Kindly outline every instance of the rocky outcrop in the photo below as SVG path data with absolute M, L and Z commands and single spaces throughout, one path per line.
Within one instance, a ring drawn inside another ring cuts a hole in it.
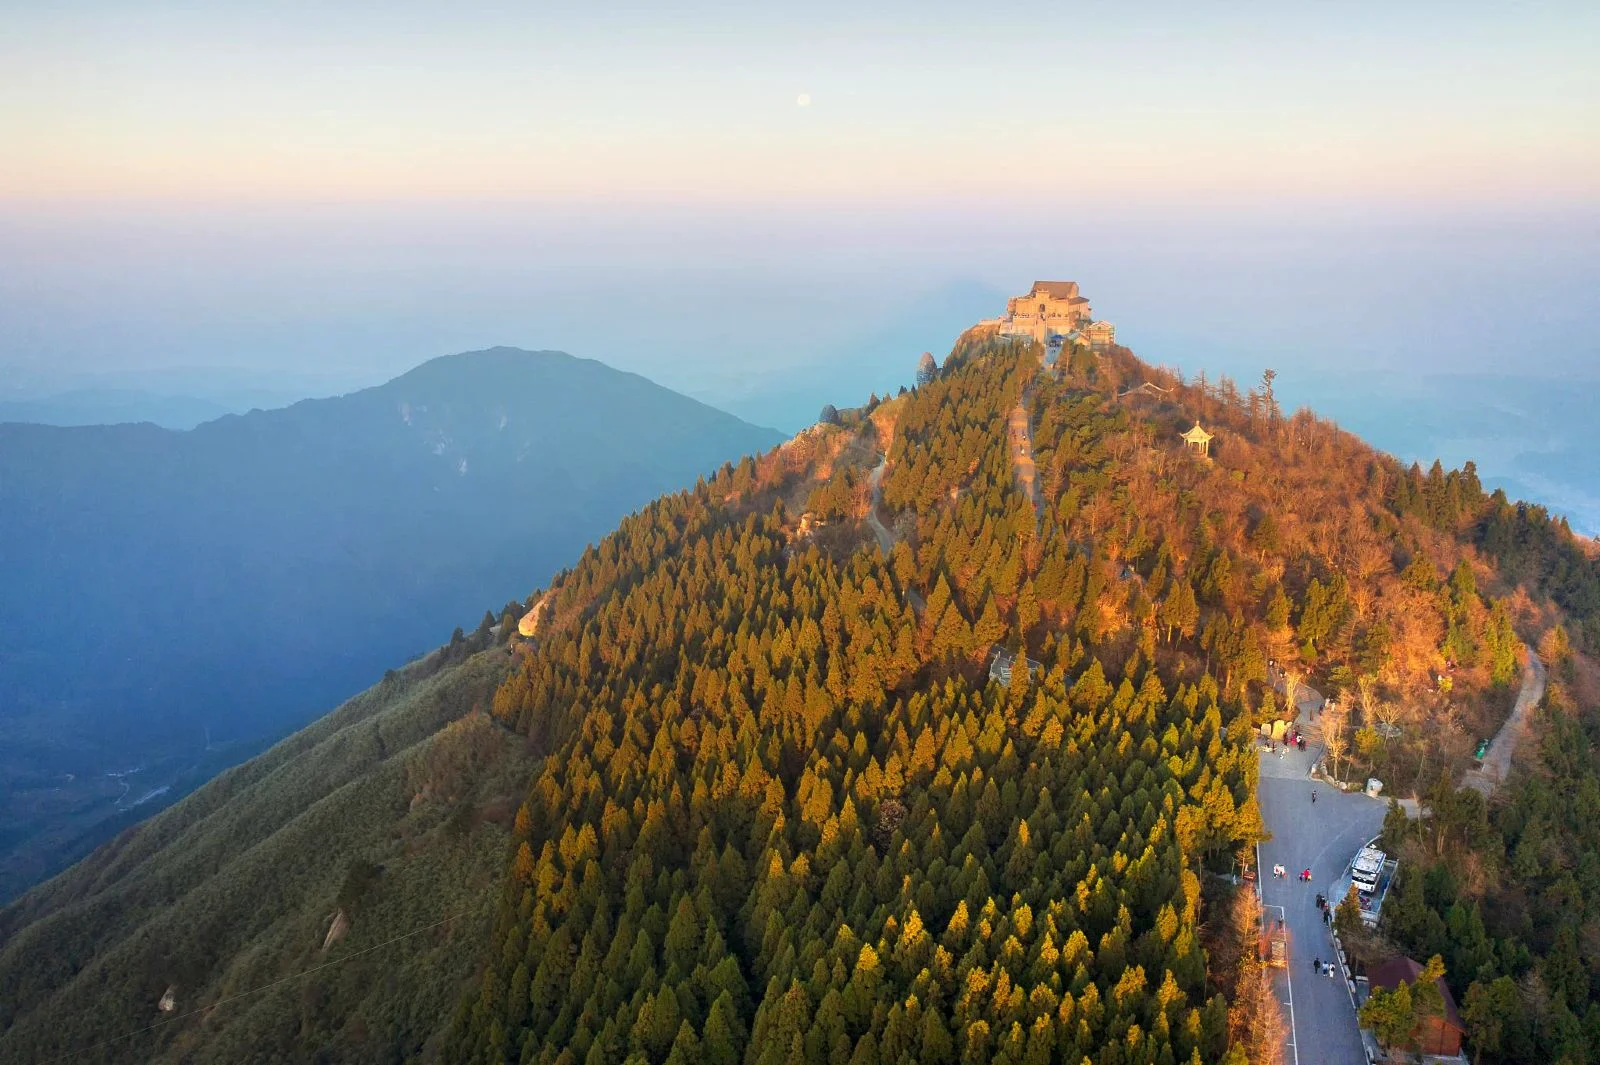
M 531 638 L 537 634 L 541 617 L 550 597 L 550 593 L 546 592 L 518 622 L 518 633 L 525 638 Z
M 323 942 L 322 949 L 325 953 L 334 944 L 348 933 L 350 922 L 348 917 L 344 910 L 340 908 L 333 916 L 330 926 Z

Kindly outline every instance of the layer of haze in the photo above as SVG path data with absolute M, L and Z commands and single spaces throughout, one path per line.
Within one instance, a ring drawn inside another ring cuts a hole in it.
M 1600 9 L 1592 4 L 1114 5 L 851 5 L 532 6 L 512 12 L 474 4 L 65 4 L 7 9 L 0 66 L 0 401 L 95 385 L 212 397 L 336 392 L 381 380 L 437 354 L 507 343 L 596 357 L 786 430 L 806 424 L 822 402 L 848 403 L 906 381 L 919 351 L 944 352 L 959 330 L 1038 277 L 1076 278 L 1124 341 L 1149 360 L 1252 379 L 1271 364 L 1290 403 L 1306 402 L 1406 457 L 1477 458 L 1484 473 L 1600 529 L 1600 476 L 1586 456 L 1600 356 Z

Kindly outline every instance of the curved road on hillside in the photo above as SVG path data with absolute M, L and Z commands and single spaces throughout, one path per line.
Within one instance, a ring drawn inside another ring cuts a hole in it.
M 1326 702 L 1315 688 L 1302 684 L 1296 702 L 1307 727 L 1308 745 L 1305 753 L 1279 746 L 1280 753 L 1261 752 L 1258 802 L 1271 839 L 1258 847 L 1258 874 L 1265 918 L 1272 925 L 1281 917 L 1288 937 L 1288 965 L 1273 975 L 1289 1031 L 1284 1060 L 1291 1065 L 1359 1065 L 1366 1061 L 1357 1025 L 1354 1000 L 1342 973 L 1332 978 L 1314 972 L 1313 960 L 1332 961 L 1331 934 L 1314 902 L 1317 893 L 1335 897 L 1334 884 L 1343 877 L 1356 851 L 1381 831 L 1387 803 L 1358 792 L 1346 793 L 1310 777 L 1311 769 L 1325 756 L 1315 718 Z M 1512 713 L 1493 740 L 1482 768 L 1468 773 L 1462 783 L 1488 796 L 1507 774 L 1519 740 L 1527 733 L 1527 716 L 1543 697 L 1546 671 L 1530 649 L 1521 688 Z M 1270 870 L 1281 863 L 1290 874 L 1284 879 L 1274 879 Z M 1313 872 L 1310 885 L 1299 882 L 1295 875 L 1307 867 Z M 1272 683 L 1282 691 L 1282 675 L 1274 671 Z

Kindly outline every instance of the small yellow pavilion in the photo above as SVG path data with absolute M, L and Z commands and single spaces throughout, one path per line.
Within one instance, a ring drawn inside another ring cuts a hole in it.
M 1209 445 L 1214 436 L 1204 430 L 1197 421 L 1193 428 L 1181 434 L 1186 447 L 1193 450 L 1199 455 L 1209 457 Z

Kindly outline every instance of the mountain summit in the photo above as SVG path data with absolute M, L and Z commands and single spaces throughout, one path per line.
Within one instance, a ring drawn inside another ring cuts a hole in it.
M 136 424 L 66 428 L 24 424 L 0 424 L 0 552 L 8 573 L 0 588 L 0 733 L 0 898 L 10 894 L 106 834 L 181 792 L 258 745 L 313 717 L 493 607 L 536 586 L 630 510 L 743 454 L 772 446 L 780 437 L 630 374 L 560 353 L 498 348 L 435 359 L 379 387 L 277 409 L 223 417 L 183 432 Z
M 1558 522 L 1480 490 L 1472 470 L 1409 469 L 1306 411 L 1282 413 L 1268 372 L 1259 388 L 1180 379 L 1114 346 L 1065 345 L 1059 355 L 990 326 L 972 331 L 912 393 L 849 411 L 633 514 L 519 609 L 528 626 L 462 636 L 0 911 L 0 1054 L 95 1061 L 386 1060 L 488 1065 L 1049 1062 L 1100 1065 L 1239 1065 L 1282 1061 L 1282 1003 L 1262 965 L 1258 895 L 1239 883 L 1264 835 L 1261 737 L 1314 726 L 1326 776 L 1428 797 L 1420 823 L 1394 808 L 1382 829 L 1406 864 L 1387 930 L 1408 952 L 1449 954 L 1446 973 L 1483 1039 L 1503 1030 L 1519 1061 L 1583 1060 L 1591 981 L 1566 913 L 1596 913 L 1595 885 L 1568 872 L 1594 864 L 1592 822 L 1561 811 L 1547 775 L 1600 795 L 1586 724 L 1544 700 L 1561 737 L 1493 810 L 1458 781 L 1478 736 L 1508 720 L 1528 638 L 1570 679 L 1574 641 L 1592 648 L 1600 576 Z M 1338 916 L 1350 953 L 1376 947 L 1353 901 Z M 1385 1032 L 1411 1034 L 1404 998 L 1387 1002 Z M 1483 874 L 1509 856 L 1511 888 Z M 178 1018 L 151 1029 L 165 1001 Z M 1302 699 L 1310 681 L 1334 700 Z

